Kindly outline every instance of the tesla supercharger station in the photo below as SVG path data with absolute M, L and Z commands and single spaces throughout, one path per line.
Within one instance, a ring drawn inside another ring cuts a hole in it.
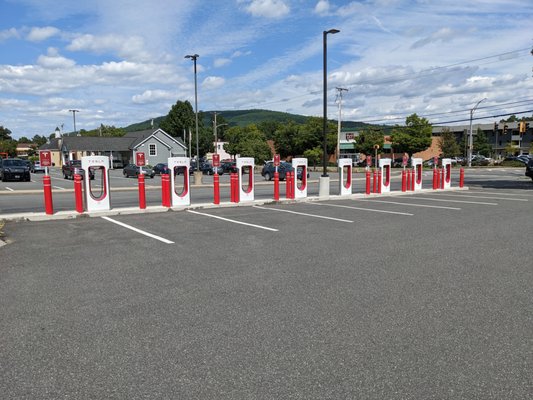
M 81 165 L 84 172 L 84 179 L 87 211 L 90 212 L 95 211 L 110 210 L 109 170 L 110 166 L 110 161 L 108 156 L 87 156 L 81 158 Z M 95 180 L 90 179 L 90 172 L 94 172 Z M 94 190 L 93 186 L 98 185 L 98 190 Z
M 441 160 L 442 167 L 444 170 L 444 181 L 443 185 L 444 189 L 448 189 L 451 188 L 451 168 L 452 162 L 451 164 L 451 159 L 447 158 L 445 158 Z
M 189 178 L 190 158 L 186 157 L 170 157 L 168 160 L 168 166 L 171 178 L 171 206 L 186 206 L 190 205 L 190 189 Z M 183 186 L 181 192 L 176 192 L 176 182 L 178 178 L 177 171 L 183 171 Z
M 247 202 L 254 201 L 254 158 L 250 158 L 246 157 L 241 158 L 239 157 L 236 161 L 236 166 L 238 170 L 238 182 L 239 198 L 239 202 Z M 248 168 L 248 184 L 246 188 L 247 189 L 243 189 L 244 177 L 244 170 Z
M 413 168 L 414 172 L 414 191 L 418 191 L 422 189 L 422 182 L 423 162 L 422 158 L 411 158 L 411 167 Z
M 390 192 L 390 188 L 391 168 L 391 159 L 379 159 L 379 167 L 381 171 L 381 193 L 385 193 Z
M 344 158 L 338 160 L 339 175 L 339 195 L 343 196 L 352 195 L 352 159 L 348 159 Z M 347 171 L 345 177 L 345 166 Z
M 305 158 L 293 158 L 292 161 L 293 172 L 294 174 L 293 185 L 294 191 L 293 189 L 294 199 L 303 198 L 307 198 L 307 182 L 308 164 L 308 160 Z M 298 177 L 297 179 L 298 172 L 298 168 L 302 168 L 302 177 L 300 187 L 298 184 Z

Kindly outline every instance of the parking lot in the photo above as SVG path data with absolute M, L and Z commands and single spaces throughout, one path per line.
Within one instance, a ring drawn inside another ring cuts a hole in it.
M 0 390 L 6 398 L 120 398 L 249 399 L 254 398 L 337 399 L 367 398 L 372 399 L 525 399 L 531 396 L 532 269 L 531 248 L 533 186 L 516 172 L 494 171 L 471 176 L 469 191 L 428 193 L 351 199 L 206 209 L 41 222 L 9 222 L 1 229 L 7 244 L 0 248 L 0 299 L 2 303 L 0 323 Z

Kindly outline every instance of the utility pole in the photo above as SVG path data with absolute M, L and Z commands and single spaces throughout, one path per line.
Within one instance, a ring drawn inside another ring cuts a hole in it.
M 341 127 L 342 105 L 342 92 L 344 91 L 348 91 L 348 89 L 347 88 L 335 87 L 338 92 L 337 98 L 338 98 L 339 115 L 338 118 L 338 128 L 336 152 L 336 160 L 338 161 L 340 157 L 340 143 Z
M 75 136 L 77 136 L 76 123 L 76 116 L 75 118 L 76 112 L 78 112 L 80 111 L 75 109 L 71 109 L 68 111 L 73 113 L 73 118 L 74 132 Z

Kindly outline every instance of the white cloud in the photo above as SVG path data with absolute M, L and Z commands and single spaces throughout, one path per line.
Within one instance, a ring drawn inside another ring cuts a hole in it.
M 323 16 L 328 15 L 330 10 L 330 4 L 328 0 L 321 0 L 315 5 L 314 12 L 317 14 Z
M 42 55 L 38 57 L 37 64 L 45 68 L 52 69 L 67 68 L 71 68 L 76 64 L 74 60 L 69 59 L 59 55 L 58 50 L 52 47 L 48 48 L 48 52 L 46 56 Z
M 132 97 L 132 101 L 137 104 L 141 104 L 156 103 L 162 100 L 173 100 L 176 98 L 176 94 L 177 93 L 163 90 L 146 90 L 140 95 L 135 95 Z
M 1 31 L 0 32 L 0 42 L 12 38 L 18 38 L 21 36 L 20 35 L 17 29 L 13 28 L 11 28 Z
M 139 36 L 130 36 L 126 37 L 122 35 L 112 34 L 97 36 L 90 34 L 87 34 L 76 37 L 66 48 L 71 51 L 87 51 L 98 54 L 109 53 L 114 53 L 121 57 L 136 60 L 148 60 L 149 56 L 144 47 L 145 46 L 143 38 Z
M 216 60 L 215 58 L 213 65 L 217 68 L 225 66 L 231 63 L 231 59 L 225 58 L 217 58 Z
M 225 79 L 221 77 L 211 76 L 207 77 L 206 77 L 202 83 L 202 87 L 207 90 L 211 89 L 215 89 L 220 87 L 224 85 L 225 81 Z
M 245 8 L 252 16 L 256 17 L 275 18 L 273 19 L 281 18 L 290 13 L 290 8 L 281 0 L 252 0 L 250 4 Z
M 60 29 L 50 26 L 45 27 L 33 27 L 29 32 L 26 37 L 27 40 L 34 42 L 40 42 L 48 39 L 60 33 Z

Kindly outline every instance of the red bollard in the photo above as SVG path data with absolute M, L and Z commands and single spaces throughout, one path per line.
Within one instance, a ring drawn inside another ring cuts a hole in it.
M 276 171 L 274 173 L 274 199 L 275 201 L 279 201 L 279 173 L 280 172 Z
M 445 177 L 445 169 L 443 168 L 441 168 L 440 184 L 440 188 L 443 189 L 444 189 Z
M 286 199 L 291 199 L 291 186 L 292 188 L 291 181 L 291 174 L 290 172 L 286 172 Z
M 220 192 L 219 181 L 219 177 L 218 173 L 215 173 L 213 177 L 214 191 L 214 204 L 216 205 L 220 204 Z
M 433 184 L 432 186 L 433 190 L 436 190 L 437 186 L 437 171 L 435 167 L 433 170 Z
M 371 192 L 371 175 L 370 170 L 366 170 L 366 193 L 368 196 Z
M 373 184 L 372 193 L 377 193 L 377 172 L 375 169 L 373 172 Z
M 381 169 L 379 169 L 378 172 L 378 184 L 377 193 L 381 194 L 382 190 L 382 176 Z
M 83 213 L 84 209 L 83 210 L 83 205 L 82 184 L 82 179 L 80 174 L 75 174 L 74 177 L 74 183 L 75 203 L 76 211 L 79 213 Z
M 411 190 L 412 191 L 416 190 L 415 189 L 415 171 L 413 168 L 410 172 L 411 178 L 410 187 L 407 188 Z
M 162 174 L 161 176 L 162 192 L 162 206 L 165 207 L 171 207 L 170 190 L 170 178 L 169 174 Z
M 138 174 L 138 180 L 139 200 L 139 205 L 140 209 L 146 209 L 146 205 L 145 186 L 145 179 L 144 174 Z
M 464 187 L 464 168 L 460 168 L 460 176 L 459 187 L 462 188 Z
M 45 175 L 43 178 L 44 203 L 45 205 L 45 212 L 48 216 L 53 214 L 53 205 L 52 196 L 51 183 L 51 179 L 49 175 Z
M 234 173 L 230 173 L 230 202 L 234 202 Z
M 238 186 L 239 184 L 239 180 L 238 173 L 232 173 L 230 179 L 230 188 L 231 194 L 230 193 L 231 200 L 229 201 L 236 203 L 240 202 L 239 201 L 239 190 Z
M 401 190 L 402 192 L 406 192 L 407 188 L 407 178 L 406 180 L 407 174 L 405 168 L 402 172 L 402 183 Z

